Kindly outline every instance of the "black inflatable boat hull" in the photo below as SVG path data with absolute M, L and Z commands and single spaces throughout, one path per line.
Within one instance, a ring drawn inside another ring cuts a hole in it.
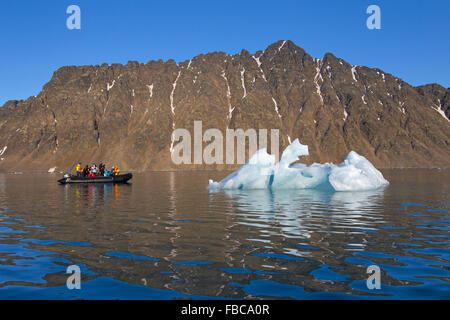
M 103 177 L 86 177 L 72 176 L 58 180 L 58 183 L 63 184 L 87 183 L 126 183 L 132 178 L 132 174 L 128 172 L 128 174 L 119 175 L 115 176 Z

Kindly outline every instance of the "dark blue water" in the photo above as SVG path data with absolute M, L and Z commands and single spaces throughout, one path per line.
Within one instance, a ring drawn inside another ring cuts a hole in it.
M 261 298 L 292 299 L 450 299 L 450 170 L 387 170 L 382 173 L 391 183 L 386 189 L 370 192 L 337 192 L 310 190 L 207 192 L 206 187 L 209 177 L 218 180 L 226 176 L 224 172 L 166 173 L 136 173 L 132 185 L 66 186 L 56 185 L 56 175 L 0 175 L 0 299 L 256 299 Z M 69 290 L 66 285 L 67 269 L 72 264 L 81 268 L 81 290 Z M 377 265 L 381 271 L 381 289 L 369 289 L 367 285 L 367 266 Z

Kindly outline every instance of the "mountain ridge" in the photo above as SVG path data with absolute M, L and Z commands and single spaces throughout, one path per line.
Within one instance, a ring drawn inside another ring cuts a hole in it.
M 0 110 L 0 149 L 7 147 L 0 156 L 0 171 L 12 171 L 47 170 L 53 167 L 68 169 L 75 161 L 114 163 L 127 170 L 154 170 L 233 169 L 237 166 L 223 165 L 187 165 L 175 166 L 170 160 L 171 135 L 174 128 L 185 128 L 192 132 L 194 120 L 202 120 L 204 129 L 217 128 L 223 132 L 227 128 L 280 129 L 280 151 L 295 138 L 310 146 L 310 157 L 304 158 L 305 162 L 340 162 L 351 149 L 365 156 L 378 167 L 450 167 L 449 137 L 450 90 L 435 83 L 413 87 L 401 79 L 379 69 L 352 65 L 328 52 L 321 59 L 313 58 L 291 41 L 280 40 L 252 54 L 243 48 L 239 54 L 229 55 L 224 52 L 201 54 L 177 64 L 174 60 L 154 60 L 143 63 L 131 61 L 124 65 L 115 63 L 90 66 L 66 66 L 59 68 L 37 96 L 22 100 L 9 100 Z

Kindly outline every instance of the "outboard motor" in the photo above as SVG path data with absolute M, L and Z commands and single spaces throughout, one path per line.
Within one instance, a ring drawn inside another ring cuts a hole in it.
M 68 173 L 64 173 L 63 178 L 70 178 L 70 174 Z

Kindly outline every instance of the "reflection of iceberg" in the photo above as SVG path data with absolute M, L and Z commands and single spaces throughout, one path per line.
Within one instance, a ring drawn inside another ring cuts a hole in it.
M 224 204 L 228 203 L 225 208 L 222 204 L 220 212 L 232 215 L 236 224 L 247 226 L 246 232 L 247 240 L 265 242 L 268 247 L 275 237 L 309 239 L 313 233 L 317 233 L 317 237 L 307 243 L 311 245 L 320 246 L 317 242 L 328 239 L 327 234 L 345 234 L 360 233 L 364 230 L 376 230 L 378 225 L 383 223 L 383 205 L 384 189 L 352 193 L 348 192 L 335 192 L 331 190 L 313 189 L 268 189 L 260 190 L 226 190 L 219 192 L 209 192 L 211 202 Z M 353 237 L 350 243 L 363 247 L 364 243 Z M 291 248 L 291 255 L 301 255 L 293 253 Z M 287 253 L 285 247 L 283 252 Z
M 275 165 L 275 157 L 267 153 L 266 149 L 262 149 L 258 151 L 251 157 L 247 163 L 218 183 L 210 180 L 208 190 L 234 189 L 264 189 L 268 188 L 281 189 L 297 189 L 332 188 L 337 191 L 352 191 L 373 190 L 379 188 L 388 184 L 381 173 L 364 157 L 359 155 L 353 151 L 350 152 L 344 162 L 338 166 L 329 163 L 323 164 L 315 164 L 308 166 L 301 164 L 292 164 L 302 156 L 309 155 L 308 150 L 308 146 L 302 145 L 297 139 L 285 149 L 279 163 Z

